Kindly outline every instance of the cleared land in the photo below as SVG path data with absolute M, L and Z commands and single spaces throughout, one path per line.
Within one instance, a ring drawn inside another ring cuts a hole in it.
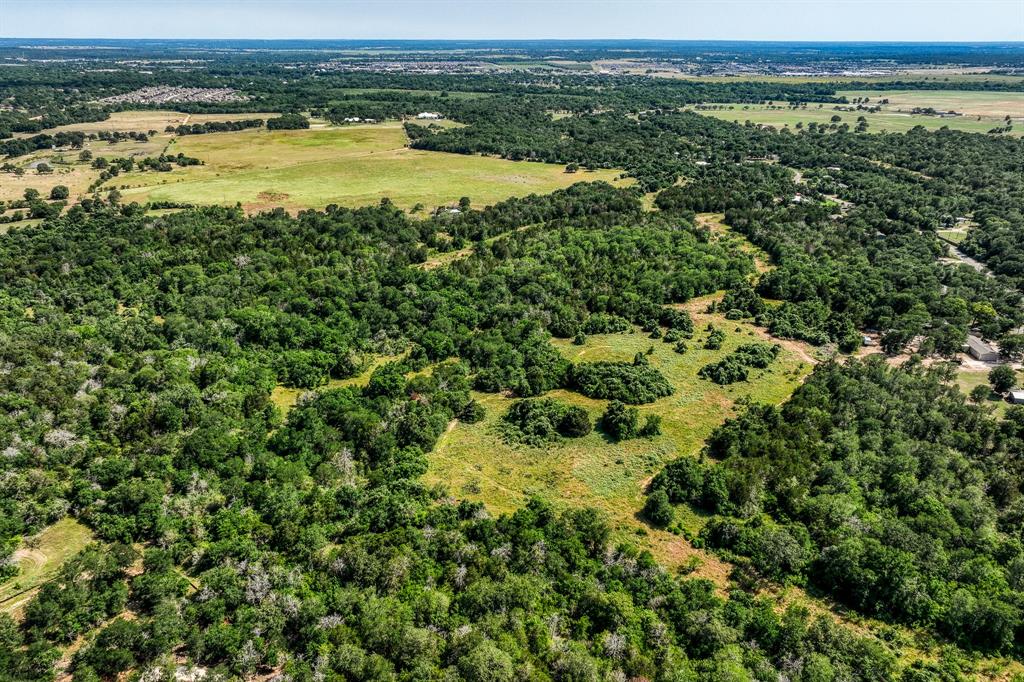
M 931 131 L 946 127 L 967 132 L 986 133 L 992 129 L 1003 125 L 1002 116 L 986 115 L 970 115 L 944 118 L 933 116 L 909 113 L 915 106 L 932 107 L 938 110 L 964 111 L 962 103 L 958 105 L 954 99 L 943 99 L 936 97 L 933 102 L 943 102 L 942 107 L 931 104 L 906 104 L 899 106 L 892 104 L 882 106 L 882 110 L 876 113 L 861 111 L 836 111 L 833 105 L 824 105 L 820 108 L 815 104 L 808 104 L 806 108 L 792 109 L 785 104 L 777 102 L 773 105 L 762 105 L 735 103 L 715 104 L 728 109 L 696 110 L 698 113 L 724 120 L 742 123 L 748 120 L 754 123 L 794 129 L 798 123 L 830 124 L 833 116 L 837 115 L 852 128 L 856 126 L 858 117 L 863 116 L 869 124 L 868 132 L 905 132 L 919 125 Z M 996 104 L 994 100 L 988 105 L 997 109 L 1016 98 L 1024 104 L 1024 93 L 1009 93 L 963 92 L 954 94 L 961 95 L 966 101 L 975 96 L 999 94 L 1001 104 Z M 1014 130 L 1009 135 L 1021 136 L 1024 131 L 1024 108 L 1016 113 Z M 889 91 L 865 91 L 856 95 L 871 97 L 871 104 L 890 96 Z M 853 95 L 852 91 L 842 94 Z
M 749 381 L 722 387 L 696 377 L 701 366 L 720 359 L 740 344 L 769 338 L 752 324 L 732 321 L 703 312 L 712 296 L 687 303 L 700 331 L 710 321 L 728 334 L 722 350 L 703 350 L 701 340 L 707 333 L 698 331 L 686 354 L 675 353 L 671 344 L 649 338 L 643 333 L 593 335 L 581 347 L 558 339 L 554 343 L 567 358 L 575 362 L 604 360 L 631 361 L 635 354 L 653 347 L 649 360 L 671 381 L 674 394 L 639 408 L 641 415 L 656 414 L 663 418 L 661 437 L 612 443 L 598 430 L 580 439 L 568 439 L 544 448 L 506 445 L 495 428 L 513 400 L 497 394 L 476 394 L 486 409 L 486 418 L 478 424 L 455 423 L 431 454 L 427 482 L 445 484 L 455 496 L 484 502 L 494 512 L 512 511 L 534 494 L 577 506 L 592 506 L 605 512 L 618 535 L 648 548 L 669 567 L 679 567 L 695 556 L 705 563 L 701 573 L 724 582 L 728 566 L 693 548 L 679 536 L 650 528 L 636 516 L 643 504 L 643 487 L 665 462 L 680 455 L 696 455 L 710 431 L 735 412 L 733 407 L 741 398 L 770 403 L 782 403 L 811 370 L 814 359 L 802 344 L 782 341 L 783 351 L 770 368 L 753 372 Z M 608 401 L 591 399 L 571 391 L 557 390 L 545 395 L 585 408 L 595 421 L 603 412 Z M 680 507 L 684 527 L 696 533 L 702 525 L 701 517 Z
M 68 132 L 76 131 L 90 133 L 121 131 L 146 132 L 153 129 L 163 133 L 166 126 L 221 121 L 255 119 L 268 119 L 279 114 L 264 112 L 242 113 L 216 113 L 192 114 L 168 110 L 117 111 L 112 113 L 109 118 L 103 121 L 77 123 L 61 126 L 43 131 L 50 134 L 63 131 Z M 29 133 L 18 136 L 31 136 Z
M 206 165 L 177 169 L 169 173 L 138 172 L 121 175 L 104 187 L 118 186 L 127 201 L 167 200 L 205 204 L 241 204 L 249 211 L 279 206 L 291 209 L 320 208 L 330 204 L 359 206 L 376 203 L 386 196 L 403 209 L 421 203 L 430 208 L 469 196 L 477 206 L 532 193 L 545 193 L 585 180 L 617 181 L 618 171 L 566 174 L 563 166 L 407 149 L 407 139 L 400 123 L 385 124 L 298 131 L 254 130 L 176 138 L 168 152 L 200 158 Z
M 909 110 L 916 108 L 933 108 L 939 111 L 955 111 L 968 116 L 1001 119 L 1008 115 L 1015 119 L 1024 120 L 1024 92 L 1002 92 L 939 90 L 892 90 L 880 91 L 869 90 L 865 91 L 841 91 L 837 93 L 851 99 L 868 97 L 872 104 L 886 98 L 890 102 L 882 107 L 884 111 Z
M 9 613 L 15 612 L 29 600 L 40 585 L 52 576 L 62 563 L 86 546 L 93 538 L 90 530 L 70 517 L 67 517 L 44 529 L 16 550 L 14 557 L 19 566 L 20 571 L 17 576 L 0 585 L 0 612 Z

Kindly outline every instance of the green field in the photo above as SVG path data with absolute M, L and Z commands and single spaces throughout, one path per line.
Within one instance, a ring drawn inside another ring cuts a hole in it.
M 798 123 L 830 124 L 832 116 L 837 115 L 852 128 L 856 127 L 858 116 L 864 116 L 869 125 L 868 132 L 905 132 L 919 125 L 927 129 L 936 130 L 943 127 L 968 132 L 986 133 L 994 127 L 1003 125 L 1001 116 L 991 114 L 942 118 L 935 116 L 909 114 L 909 110 L 916 106 L 933 106 L 933 104 L 884 105 L 881 111 L 874 113 L 859 111 L 837 111 L 834 105 L 824 105 L 820 108 L 815 104 L 808 104 L 806 108 L 792 109 L 785 104 L 777 102 L 772 105 L 729 103 L 713 105 L 728 107 L 727 109 L 697 110 L 701 114 L 741 124 L 748 120 L 754 123 L 794 129 Z M 998 93 L 1001 99 L 983 98 L 988 100 L 987 104 L 974 106 L 987 106 L 993 110 L 1000 110 L 1016 98 L 1023 102 L 1024 93 Z M 871 97 L 872 103 L 891 95 L 889 91 L 866 91 L 857 94 L 851 91 L 841 94 Z M 942 102 L 950 106 L 935 107 L 936 109 L 962 111 L 964 107 L 957 108 L 956 100 L 934 97 L 933 103 Z M 1024 119 L 1016 119 L 1016 125 L 1010 134 L 1018 136 L 1024 133 Z M 957 93 L 967 99 L 996 93 Z
M 122 174 L 105 187 L 121 186 L 126 201 L 166 200 L 206 204 L 241 204 L 250 212 L 280 205 L 288 209 L 321 208 L 329 204 L 356 206 L 374 204 L 386 196 L 403 209 L 422 202 L 428 209 L 469 196 L 477 207 L 529 193 L 547 193 L 580 181 L 595 180 L 615 181 L 620 173 L 608 170 L 567 175 L 559 165 L 509 161 L 490 157 L 440 153 L 409 149 L 402 124 L 387 124 L 294 131 L 255 130 L 178 138 L 168 151 L 202 159 L 206 165 L 175 169 L 169 173 L 141 172 Z
M 1024 92 L 1000 92 L 944 90 L 867 90 L 863 91 L 840 91 L 836 93 L 851 99 L 868 97 L 874 103 L 886 98 L 890 102 L 882 107 L 884 111 L 910 110 L 916 107 L 931 108 L 941 111 L 955 111 L 963 114 L 967 117 L 978 116 L 997 121 L 1008 115 L 1017 120 L 1024 122 Z
M 63 131 L 69 132 L 76 131 L 87 133 L 97 133 L 103 131 L 127 131 L 146 132 L 153 130 L 163 133 L 167 125 L 177 126 L 187 123 L 193 124 L 214 121 L 240 120 L 261 118 L 265 120 L 279 114 L 266 112 L 240 113 L 213 113 L 191 114 L 169 110 L 113 111 L 108 118 L 102 121 L 87 122 L 64 125 L 42 131 L 51 134 Z M 17 137 L 30 136 L 36 133 L 19 133 Z
M 484 502 L 493 512 L 513 512 L 531 495 L 542 495 L 557 503 L 596 507 L 606 513 L 619 537 L 642 543 L 669 567 L 679 566 L 692 556 L 700 556 L 710 577 L 723 578 L 728 568 L 712 557 L 696 551 L 679 536 L 650 528 L 636 517 L 643 504 L 643 487 L 665 462 L 680 455 L 695 455 L 714 428 L 735 413 L 734 405 L 740 398 L 777 404 L 786 399 L 812 368 L 814 360 L 802 344 L 783 342 L 784 350 L 768 370 L 756 370 L 749 381 L 723 387 L 696 377 L 701 366 L 721 358 L 741 343 L 768 339 L 764 332 L 749 323 L 726 321 L 722 316 L 703 313 L 709 297 L 687 305 L 700 331 L 711 320 L 728 335 L 721 351 L 703 350 L 700 341 L 706 334 L 698 331 L 686 354 L 676 354 L 671 345 L 640 332 L 590 336 L 582 347 L 560 339 L 553 343 L 572 361 L 628 360 L 654 346 L 650 361 L 667 377 L 675 389 L 673 395 L 639 407 L 640 415 L 655 414 L 662 416 L 663 436 L 612 443 L 597 431 L 579 439 L 568 439 L 545 448 L 510 446 L 496 433 L 496 426 L 513 400 L 498 394 L 478 394 L 474 396 L 486 407 L 486 418 L 478 424 L 455 423 L 431 454 L 427 482 L 446 485 L 453 496 Z M 557 389 L 545 395 L 585 408 L 595 421 L 602 414 L 608 402 Z M 699 529 L 700 517 L 684 512 L 684 523 L 691 532 Z
M 67 517 L 44 529 L 30 540 L 23 543 L 13 556 L 21 569 L 18 575 L 0 585 L 0 612 L 13 613 L 26 603 L 34 593 L 35 589 L 52 576 L 62 563 L 86 546 L 93 538 L 91 531 L 70 517 Z

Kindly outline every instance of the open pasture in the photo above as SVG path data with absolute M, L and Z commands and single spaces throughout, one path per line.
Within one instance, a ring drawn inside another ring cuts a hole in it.
M 407 139 L 400 123 L 293 131 L 254 130 L 177 138 L 167 152 L 200 158 L 206 165 L 177 169 L 169 173 L 139 172 L 123 174 L 106 186 L 121 188 L 126 201 L 168 200 L 205 204 L 241 204 L 250 212 L 283 205 L 287 209 L 321 208 L 329 204 L 356 206 L 374 204 L 387 197 L 404 209 L 421 203 L 430 208 L 469 196 L 477 206 L 532 193 L 545 193 L 585 180 L 615 181 L 617 171 L 565 174 L 563 166 L 415 150 L 405 147 Z
M 106 120 L 71 124 L 57 127 L 43 131 L 50 134 L 61 132 L 77 132 L 92 133 L 122 131 L 146 132 L 150 130 L 161 132 L 169 125 L 178 125 L 220 121 L 255 119 L 266 119 L 279 115 L 274 113 L 261 112 L 229 113 L 212 113 L 192 114 L 168 110 L 137 110 L 113 112 Z
M 837 93 L 851 99 L 868 97 L 871 103 L 876 103 L 885 98 L 890 102 L 882 107 L 884 112 L 895 112 L 901 109 L 907 112 L 915 108 L 933 108 L 939 111 L 955 111 L 970 116 L 997 121 L 1008 115 L 1015 119 L 1024 121 L 1024 92 L 1002 92 L 939 90 L 867 90 L 863 91 L 841 91 Z
M 836 111 L 831 104 L 819 107 L 815 104 L 808 104 L 806 108 L 792 109 L 782 102 L 771 105 L 762 105 L 735 103 L 716 104 L 730 108 L 710 110 L 695 110 L 699 113 L 723 120 L 743 123 L 748 120 L 754 123 L 795 130 L 798 122 L 806 126 L 811 123 L 830 125 L 833 115 L 839 115 L 842 123 L 847 123 L 852 130 L 856 125 L 859 116 L 864 116 L 869 125 L 868 133 L 889 132 L 906 132 L 918 125 L 930 130 L 936 130 L 945 127 L 966 132 L 986 133 L 993 128 L 1002 124 L 1000 119 L 968 116 L 941 118 L 937 116 L 917 115 L 886 108 L 876 113 L 860 111 Z M 1022 134 L 1021 126 L 1015 126 L 1012 136 Z M 884 97 L 881 91 L 876 93 L 878 100 Z
M 497 432 L 497 425 L 514 400 L 497 394 L 476 394 L 486 410 L 485 420 L 475 424 L 455 423 L 431 454 L 427 482 L 446 485 L 455 497 L 483 501 L 492 512 L 511 512 L 532 495 L 540 495 L 561 504 L 596 507 L 606 513 L 619 539 L 630 539 L 650 549 L 664 564 L 676 568 L 698 553 L 713 577 L 724 577 L 725 568 L 714 559 L 696 551 L 678 535 L 648 527 L 639 517 L 645 484 L 668 461 L 680 455 L 696 455 L 713 429 L 735 413 L 737 400 L 782 403 L 810 371 L 815 360 L 802 343 L 780 342 L 784 349 L 768 369 L 753 371 L 750 380 L 723 387 L 697 377 L 698 370 L 707 363 L 719 360 L 744 342 L 769 340 L 764 331 L 747 322 L 726 321 L 721 315 L 703 313 L 712 296 L 688 303 L 697 331 L 686 354 L 675 353 L 672 345 L 639 332 L 590 336 L 581 347 L 564 340 L 554 340 L 556 347 L 572 362 L 608 360 L 627 361 L 653 347 L 650 362 L 670 380 L 674 394 L 638 408 L 642 419 L 651 413 L 662 417 L 662 436 L 612 442 L 599 429 L 579 439 L 566 439 L 543 448 L 507 445 Z M 609 401 L 591 399 L 571 391 L 555 390 L 545 396 L 585 408 L 593 421 L 599 418 Z M 709 320 L 728 335 L 721 350 L 706 350 L 701 346 Z M 698 531 L 702 520 L 694 513 L 683 514 L 684 525 L 692 532 Z

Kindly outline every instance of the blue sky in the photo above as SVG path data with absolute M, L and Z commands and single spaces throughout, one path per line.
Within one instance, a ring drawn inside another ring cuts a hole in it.
M 343 0 L 341 0 L 0 0 L 0 37 L 159 38 L 430 38 L 445 39 L 618 38 L 773 40 L 1024 41 L 1024 0 Z

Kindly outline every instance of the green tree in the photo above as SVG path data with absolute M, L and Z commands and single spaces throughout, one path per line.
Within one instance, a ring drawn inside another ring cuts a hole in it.
M 659 489 L 648 495 L 643 510 L 643 515 L 654 525 L 660 527 L 665 527 L 672 523 L 674 516 L 674 510 L 664 489 Z
M 993 389 L 1000 394 L 1005 394 L 1011 390 L 1016 384 L 1016 374 L 1012 366 L 1006 364 L 996 365 L 989 373 L 988 378 L 989 382 Z

